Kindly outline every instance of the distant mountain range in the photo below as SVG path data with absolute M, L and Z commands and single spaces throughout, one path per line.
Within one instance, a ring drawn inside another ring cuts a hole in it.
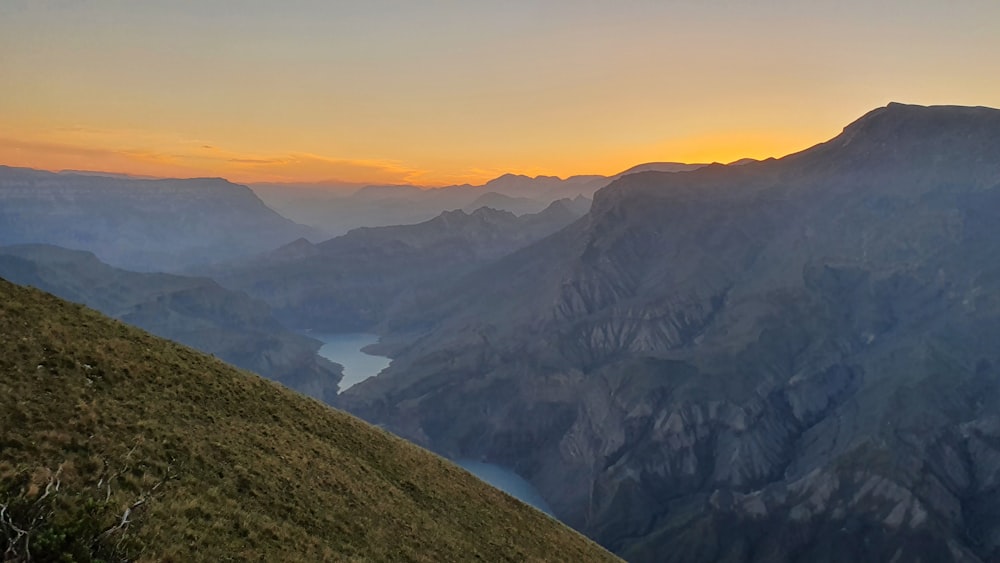
M 143 271 L 175 271 L 190 265 L 257 254 L 302 237 L 318 239 L 322 236 L 313 229 L 291 222 L 264 205 L 250 189 L 221 179 L 157 180 L 50 172 L 0 166 L 0 244 L 44 243 L 93 252 L 102 260 L 116 266 Z
M 290 326 L 330 332 L 373 330 L 391 311 L 417 303 L 426 292 L 557 231 L 584 215 L 590 207 L 590 200 L 579 198 L 554 201 L 541 212 L 519 216 L 491 208 L 480 208 L 470 213 L 460 210 L 444 212 L 435 218 L 419 224 L 355 229 L 347 234 L 315 245 L 303 239 L 251 260 L 219 265 L 200 271 L 227 287 L 245 292 L 268 303 L 280 319 Z
M 236 366 L 253 371 L 320 400 L 330 401 L 337 394 L 342 372 L 341 367 L 317 355 L 322 342 L 288 331 L 273 317 L 267 305 L 242 293 L 225 289 L 209 279 L 154 273 L 137 273 L 111 267 L 101 262 L 92 253 L 45 245 L 0 246 L 0 277 L 22 285 L 30 285 L 69 300 L 90 306 L 106 314 L 164 337 L 211 354 Z
M 655 170 L 672 172 L 693 170 L 706 165 L 663 162 L 641 164 L 614 176 L 586 175 L 574 176 L 564 179 L 552 176 L 532 176 L 505 174 L 482 185 L 458 185 L 439 188 L 428 188 L 410 185 L 327 185 L 251 184 L 251 188 L 270 206 L 287 217 L 322 230 L 332 236 L 343 234 L 354 228 L 408 224 L 429 220 L 444 211 L 459 209 L 470 211 L 486 206 L 519 214 L 538 212 L 558 199 L 591 198 L 596 191 L 623 175 L 639 171 Z
M 865 115 L 829 142 L 783 158 L 674 173 L 642 172 L 625 175 L 597 193 L 590 212 L 563 230 L 455 280 L 388 316 L 382 349 L 395 358 L 389 369 L 338 396 L 342 407 L 447 456 L 481 459 L 513 468 L 537 487 L 560 518 L 631 561 L 1000 561 L 1000 236 L 1000 111 L 986 108 L 890 105 Z

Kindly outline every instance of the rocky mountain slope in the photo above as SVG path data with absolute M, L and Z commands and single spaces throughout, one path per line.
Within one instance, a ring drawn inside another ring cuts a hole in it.
M 560 518 L 633 561 L 990 561 L 1000 559 L 1000 352 L 1000 237 L 1000 111 L 984 108 L 889 105 L 864 116 L 831 141 L 781 159 L 673 173 L 644 172 L 625 176 L 597 194 L 590 214 L 550 237 L 473 273 L 413 309 L 390 318 L 386 349 L 395 357 L 388 371 L 341 394 L 343 407 L 448 456 L 479 458 L 511 467 L 535 484 Z
M 102 260 L 115 266 L 142 271 L 175 271 L 189 265 L 256 254 L 302 237 L 316 237 L 316 231 L 286 219 L 264 205 L 249 188 L 218 179 L 156 180 L 75 174 L 59 174 L 22 168 L 0 167 L 0 244 L 44 243 L 93 252 Z
M 288 326 L 334 332 L 370 330 L 394 310 L 416 301 L 426 291 L 542 238 L 570 224 L 587 211 L 586 200 L 558 200 L 539 213 L 517 216 L 509 212 L 486 208 L 467 213 L 461 210 L 446 212 L 429 221 L 413 225 L 357 229 L 345 235 L 317 244 L 301 240 L 254 260 L 230 266 L 222 266 L 203 271 L 225 286 L 244 291 L 267 302 Z
M 65 301 L 0 280 L 0 549 L 6 561 L 223 561 L 227 560 L 290 561 L 374 560 L 379 561 L 613 561 L 613 556 L 552 519 L 491 488 L 464 471 L 389 434 L 265 380 Z
M 225 289 L 209 279 L 164 274 L 136 273 L 111 267 L 101 262 L 91 253 L 44 245 L 0 246 L 0 277 L 22 285 L 29 285 L 96 309 L 106 314 L 164 337 L 213 355 L 236 366 L 253 371 L 320 400 L 331 400 L 336 395 L 342 374 L 339 366 L 317 355 L 321 342 L 289 331 L 273 317 L 267 305 L 244 294 Z

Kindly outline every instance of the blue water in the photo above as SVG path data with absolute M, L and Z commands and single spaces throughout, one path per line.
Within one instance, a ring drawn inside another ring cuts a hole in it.
M 552 515 L 551 509 L 536 489 L 528 482 L 513 471 L 494 464 L 487 463 L 465 459 L 453 460 L 458 465 L 470 472 L 483 481 L 530 505 L 543 512 Z
M 376 375 L 391 363 L 389 358 L 367 354 L 360 350 L 364 347 L 377 342 L 379 337 L 373 334 L 361 333 L 339 334 L 320 334 L 309 332 L 305 334 L 325 343 L 318 352 L 322 356 L 344 366 L 344 376 L 340 384 L 340 392 L 368 378 Z M 459 459 L 454 462 L 486 483 L 552 516 L 552 510 L 535 488 L 515 472 L 498 465 L 466 459 Z
M 344 376 L 339 385 L 340 393 L 358 383 L 376 375 L 383 369 L 388 366 L 391 360 L 386 357 L 367 354 L 361 351 L 363 347 L 378 342 L 378 335 L 363 333 L 337 334 L 318 334 L 309 332 L 308 336 L 321 341 L 325 344 L 319 349 L 319 355 L 344 366 Z

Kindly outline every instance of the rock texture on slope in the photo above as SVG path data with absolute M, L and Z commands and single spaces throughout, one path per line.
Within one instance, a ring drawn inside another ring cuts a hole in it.
M 395 359 L 387 373 L 349 389 L 340 399 L 347 409 L 446 455 L 480 458 L 512 467 L 535 484 L 559 517 L 629 560 L 644 561 L 987 561 L 1000 559 L 1000 267 L 1000 111 L 985 108 L 890 105 L 865 115 L 833 140 L 785 158 L 732 166 L 713 165 L 687 173 L 632 173 L 598 192 L 590 214 L 556 234 L 479 271 L 436 298 L 429 309 L 396 314 L 385 340 Z
M 230 561 L 614 561 L 610 554 L 552 519 L 495 490 L 452 464 L 349 416 L 224 363 L 41 292 L 0 281 L 0 549 L 5 561 Z

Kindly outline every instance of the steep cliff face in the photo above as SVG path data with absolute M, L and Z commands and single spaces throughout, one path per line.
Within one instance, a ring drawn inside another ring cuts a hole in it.
M 396 360 L 386 374 L 352 388 L 342 399 L 344 407 L 446 454 L 480 457 L 513 467 L 537 485 L 559 517 L 633 560 L 943 560 L 988 560 L 1000 556 L 1000 515 L 987 501 L 996 497 L 1000 455 L 994 432 L 1000 412 L 999 362 L 1000 296 L 1000 242 L 992 231 L 1000 212 L 1000 111 L 983 108 L 892 106 L 872 111 L 831 141 L 783 159 L 670 174 L 630 174 L 598 193 L 590 214 L 569 228 L 465 279 L 458 289 L 434 302 L 422 325 L 400 314 L 386 340 Z

